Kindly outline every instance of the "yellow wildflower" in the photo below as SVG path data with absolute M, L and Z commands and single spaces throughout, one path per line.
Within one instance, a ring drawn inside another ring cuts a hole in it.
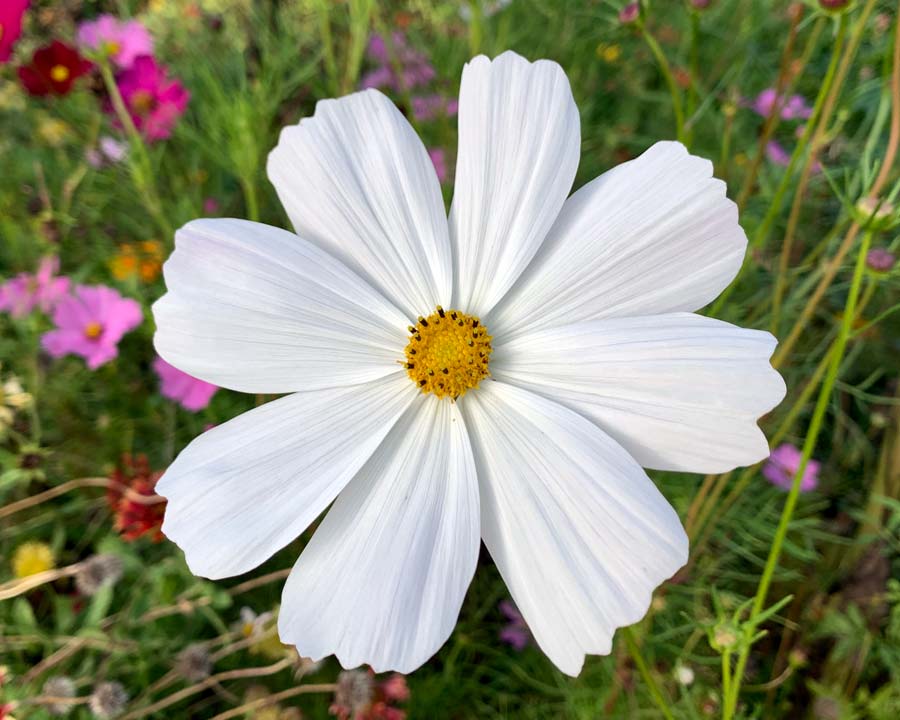
M 14 575 L 18 578 L 23 578 L 53 569 L 56 566 L 52 550 L 47 544 L 42 542 L 28 541 L 18 546 L 12 555 L 12 567 Z

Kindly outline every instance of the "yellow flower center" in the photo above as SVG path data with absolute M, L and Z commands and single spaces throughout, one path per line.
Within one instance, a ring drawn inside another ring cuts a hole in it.
M 102 333 L 102 325 L 97 322 L 90 322 L 85 326 L 84 333 L 85 337 L 90 340 L 95 340 L 99 338 Z
M 479 318 L 454 310 L 445 310 L 438 305 L 435 312 L 426 318 L 420 317 L 416 325 L 408 327 L 412 337 L 405 349 L 407 373 L 424 394 L 431 393 L 440 398 L 456 399 L 477 386 L 489 373 L 489 359 L 492 352 L 491 339 L 486 328 L 480 324 Z
M 105 54 L 110 55 L 116 55 L 121 49 L 121 45 L 117 42 L 108 40 L 103 43 L 103 50 Z
M 58 64 L 51 68 L 50 73 L 51 79 L 56 82 L 65 82 L 70 76 L 70 72 L 68 68 L 62 65 Z
M 131 105 L 134 112 L 140 116 L 146 116 L 153 109 L 154 99 L 150 92 L 146 90 L 137 90 L 131 97 Z

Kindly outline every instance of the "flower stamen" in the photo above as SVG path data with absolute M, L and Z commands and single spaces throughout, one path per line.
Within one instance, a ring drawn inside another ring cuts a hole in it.
M 469 390 L 477 387 L 483 378 L 489 376 L 489 359 L 492 352 L 491 337 L 478 318 L 455 310 L 445 310 L 438 305 L 435 312 L 427 317 L 419 317 L 415 326 L 409 326 L 410 340 L 405 349 L 407 374 L 425 394 L 430 393 L 442 398 L 456 399 Z

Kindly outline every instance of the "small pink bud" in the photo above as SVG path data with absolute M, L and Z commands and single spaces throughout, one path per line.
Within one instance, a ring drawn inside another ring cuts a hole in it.
M 619 14 L 619 21 L 623 24 L 631 24 L 637 21 L 640 16 L 640 2 L 631 2 L 622 8 Z

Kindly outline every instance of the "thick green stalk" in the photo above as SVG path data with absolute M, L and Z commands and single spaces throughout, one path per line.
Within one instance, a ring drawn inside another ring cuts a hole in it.
M 741 681 L 749 655 L 752 637 L 756 634 L 756 626 L 752 619 L 761 613 L 765 605 L 768 592 L 798 499 L 803 476 L 816 445 L 839 372 L 841 363 L 852 328 L 864 273 L 866 258 L 871 243 L 871 232 L 866 232 L 862 238 L 838 336 L 817 401 L 803 447 L 799 466 L 794 476 L 785 504 L 754 599 L 749 620 L 744 631 L 744 638 L 733 677 L 730 696 L 725 699 L 723 710 L 723 720 L 730 720 L 733 716 L 738 700 Z

